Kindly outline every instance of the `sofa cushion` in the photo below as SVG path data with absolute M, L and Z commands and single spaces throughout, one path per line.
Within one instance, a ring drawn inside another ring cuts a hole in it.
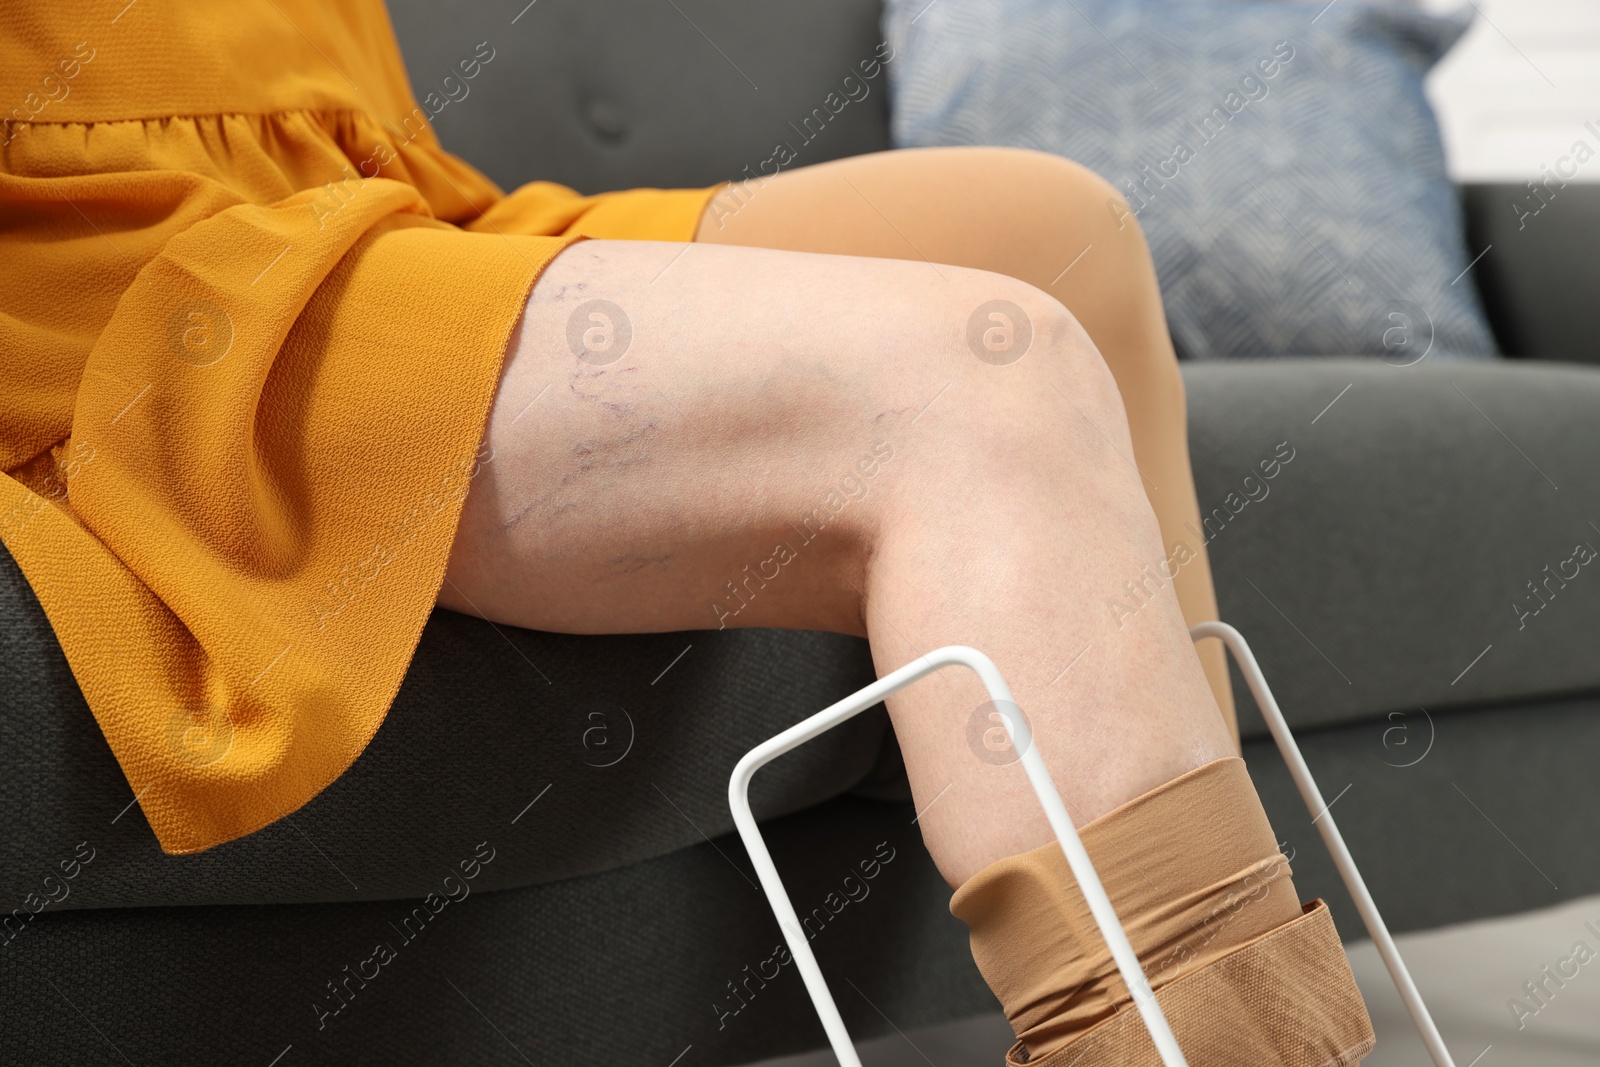
M 824 1037 L 791 958 L 776 951 L 783 938 L 736 838 L 724 837 L 616 871 L 525 889 L 485 894 L 478 883 L 526 846 L 498 832 L 476 879 L 444 885 L 436 870 L 430 888 L 453 896 L 433 906 L 416 899 L 251 907 L 187 907 L 40 913 L 0 954 L 1 1064 L 242 1064 L 283 1067 L 420 1064 L 489 1067 L 637 1064 L 700 1067 L 744 1063 L 819 1045 Z M 919 841 L 912 808 L 845 799 L 770 825 L 766 836 L 852 1035 L 860 1039 L 997 1007 L 970 959 L 965 926 L 948 913 L 949 891 Z M 104 853 L 82 868 L 73 885 L 108 874 L 115 859 Z M 474 855 L 472 838 L 462 838 L 459 855 Z
M 1347 359 L 1186 366 L 1192 459 L 1222 616 L 1249 640 L 1290 721 L 1298 728 L 1351 721 L 1395 711 L 1432 710 L 1600 689 L 1600 560 L 1600 465 L 1600 369 L 1538 363 L 1436 364 L 1430 360 L 1402 369 L 1377 361 Z M 1261 733 L 1261 723 L 1248 714 L 1240 720 L 1247 733 Z
M 282 903 L 395 898 L 425 893 L 481 839 L 514 844 L 477 882 L 487 889 L 549 882 L 630 864 L 676 850 L 732 829 L 726 785 L 737 758 L 766 738 L 873 680 L 865 641 L 831 634 L 759 630 L 580 638 L 506 628 L 440 609 L 428 621 L 405 680 L 380 730 L 351 768 L 301 810 L 251 835 L 191 856 L 163 855 L 80 692 L 39 605 L 11 557 L 0 549 L 0 808 L 8 818 L 0 843 L 0 897 L 18 906 L 31 894 L 60 895 L 58 868 L 83 841 L 101 857 L 49 910 L 146 905 Z M 755 778 L 751 800 L 762 818 L 802 809 L 843 793 L 871 773 L 884 743 L 888 723 L 881 710 L 869 712 L 777 761 Z
M 1600 699 L 1592 696 L 1458 711 L 1431 719 L 1420 711 L 1303 733 L 1299 739 L 1306 759 L 1391 932 L 1419 930 L 1541 908 L 1600 892 L 1600 850 L 1586 845 L 1600 837 L 1600 778 L 1593 773 L 1594 752 L 1600 751 Z M 1342 936 L 1351 941 L 1367 936 L 1359 915 L 1284 762 L 1270 739 L 1247 740 L 1243 754 L 1269 817 L 1292 864 L 1296 889 L 1302 896 L 1327 898 Z
M 1421 79 L 1465 27 L 1465 21 L 1361 4 L 1330 5 L 1318 15 L 1298 5 L 1230 0 L 1081 0 L 1067 5 L 1049 0 L 893 0 L 887 6 L 888 35 L 900 54 L 892 68 L 894 138 L 898 145 L 1006 144 L 1039 149 L 1077 160 L 1109 179 L 1120 198 L 1099 206 L 1120 220 L 1135 216 L 1149 239 L 1177 348 L 1187 357 L 1377 354 L 1409 359 L 1422 345 L 1395 346 L 1405 321 L 1428 333 L 1436 354 L 1488 358 L 1494 343 L 1471 285 L 1452 285 L 1468 266 L 1459 209 Z
M 735 836 L 729 835 L 626 868 L 547 885 L 451 899 L 422 930 L 400 930 L 421 900 L 250 907 L 187 907 L 40 913 L 0 954 L 1 1063 L 123 1063 L 106 1039 L 135 1063 L 267 1063 L 293 1045 L 279 1066 L 417 1062 L 525 1067 L 524 1058 L 541 1063 L 672 1063 L 703 1065 L 736 1064 L 823 1045 L 824 1038 L 798 976 L 775 952 L 780 934 Z M 1590 764 L 1600 741 L 1600 706 L 1592 700 L 1461 713 L 1422 760 L 1386 747 L 1384 722 L 1320 731 L 1306 739 L 1307 756 L 1329 796 L 1351 784 L 1334 810 L 1390 928 L 1396 933 L 1557 903 L 1565 897 L 1600 891 L 1600 850 L 1572 846 L 1600 835 L 1600 786 Z M 949 891 L 921 846 L 910 808 L 842 798 L 767 825 L 766 838 L 798 911 L 812 921 L 813 944 L 853 1038 L 999 1009 L 971 961 L 965 925 L 948 913 Z M 1275 749 L 1260 740 L 1246 746 L 1246 759 L 1305 896 L 1326 896 L 1345 938 L 1363 931 Z M 497 838 L 487 871 L 514 858 L 519 842 Z M 110 855 L 83 865 L 74 886 L 109 872 Z M 380 941 L 396 953 L 380 966 L 373 956 Z M 330 980 L 349 1004 L 335 1008 Z

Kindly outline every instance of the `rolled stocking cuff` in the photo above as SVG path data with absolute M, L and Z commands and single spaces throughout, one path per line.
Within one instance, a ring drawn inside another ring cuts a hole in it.
M 1354 1063 L 1373 1046 L 1370 1024 L 1327 910 L 1320 902 L 1302 912 L 1290 875 L 1241 759 L 1216 760 L 1141 796 L 1079 829 L 1081 838 L 1181 1044 L 1193 1064 L 1272 1063 L 1324 1067 Z M 1160 1062 L 1100 932 L 1056 842 L 988 866 L 956 891 L 950 911 L 969 924 L 974 960 L 1003 1006 L 1020 1040 L 1007 1062 L 1064 1067 L 1068 1064 L 1156 1065 Z

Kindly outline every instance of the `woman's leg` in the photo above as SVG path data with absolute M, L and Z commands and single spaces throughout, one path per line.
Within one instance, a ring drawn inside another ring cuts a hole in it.
M 711 245 L 589 241 L 563 251 L 540 278 L 514 336 L 486 434 L 493 453 L 469 492 L 440 603 L 511 624 L 565 632 L 627 632 L 731 625 L 820 628 L 868 636 L 879 669 L 895 668 L 944 643 L 976 644 L 990 654 L 1005 673 L 1183 1046 L 1201 1063 L 1350 1064 L 1372 1047 L 1371 1030 L 1330 919 L 1321 905 L 1303 914 L 1281 856 L 1207 684 L 1170 583 L 1153 588 L 1141 612 L 1113 621 L 1098 604 L 1161 554 L 1160 530 L 1136 471 L 1119 391 L 1090 339 L 1060 302 L 1015 278 L 949 265 Z M 1153 1049 L 1019 767 L 993 764 L 981 736 L 991 724 L 980 684 L 966 673 L 944 672 L 888 700 L 931 856 L 956 892 L 951 908 L 971 927 L 974 956 L 1020 1037 L 1009 1064 L 1153 1063 Z M 1029 327 L 1028 344 L 996 348 L 969 335 L 971 311 L 994 300 Z
M 1136 460 L 1160 527 L 1185 619 L 1190 624 L 1218 617 L 1189 463 L 1183 389 L 1164 316 L 1155 274 L 1141 231 L 1128 213 L 1111 209 L 1123 200 L 1110 185 L 1081 166 L 1045 153 L 1005 148 L 932 148 L 879 153 L 801 168 L 768 179 L 727 187 L 708 205 L 696 241 L 848 255 L 919 259 L 992 271 L 1020 279 L 1052 295 L 1071 311 L 1102 355 L 1121 391 Z M 1199 649 L 1214 695 L 1236 735 L 1226 664 L 1220 642 L 1207 641 Z M 1150 581 L 1135 577 L 1133 591 L 1116 588 L 1096 604 L 1114 617 L 1137 608 Z M 932 271 L 923 274 L 934 289 L 945 287 Z M 1151 568 L 1158 582 L 1167 580 L 1159 568 Z
M 1093 344 L 1058 300 L 1013 278 L 950 265 L 709 245 L 587 241 L 562 252 L 537 283 L 511 347 L 486 436 L 494 457 L 471 487 L 440 603 L 511 624 L 559 632 L 632 632 L 739 626 L 813 628 L 868 635 L 879 669 L 894 669 L 939 646 L 958 642 L 985 649 L 1005 673 L 1076 820 L 1083 823 L 1233 748 L 1193 649 L 1170 582 L 1119 627 L 1102 605 L 1165 553 L 1140 477 L 1125 457 L 1131 450 L 1120 394 Z M 944 672 L 888 701 L 933 859 L 953 887 L 994 861 L 1052 840 L 1019 766 L 995 767 L 968 738 L 990 726 L 981 685 L 963 673 Z M 994 299 L 1016 305 L 1031 324 L 1031 345 L 1014 363 L 982 359 L 967 342 L 971 310 Z

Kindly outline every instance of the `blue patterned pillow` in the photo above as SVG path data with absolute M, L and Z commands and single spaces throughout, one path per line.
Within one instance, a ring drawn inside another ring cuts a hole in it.
M 886 31 L 896 53 L 890 66 L 893 134 L 898 146 L 977 144 L 1024 146 L 1074 158 L 1107 178 L 1122 195 L 1105 210 L 1136 216 L 1150 242 L 1177 347 L 1187 358 L 1372 354 L 1407 363 L 1426 355 L 1483 358 L 1497 354 L 1469 273 L 1460 208 L 1422 82 L 1427 71 L 1464 31 L 1468 20 L 1354 3 L 1307 6 L 1231 0 L 887 0 Z

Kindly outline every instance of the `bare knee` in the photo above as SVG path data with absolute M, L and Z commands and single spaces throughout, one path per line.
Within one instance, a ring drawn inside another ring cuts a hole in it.
M 885 377 L 898 391 L 909 378 L 930 399 L 905 422 L 905 431 L 928 456 L 930 476 L 948 483 L 960 477 L 979 487 L 1058 484 L 1064 469 L 1080 485 L 1093 476 L 1137 486 L 1137 472 L 1119 456 L 1131 456 L 1132 448 L 1121 392 L 1101 353 L 1072 312 L 1049 293 L 1012 277 L 983 271 L 962 271 L 945 290 L 930 292 L 949 322 L 949 351 L 942 360 L 891 361 Z

